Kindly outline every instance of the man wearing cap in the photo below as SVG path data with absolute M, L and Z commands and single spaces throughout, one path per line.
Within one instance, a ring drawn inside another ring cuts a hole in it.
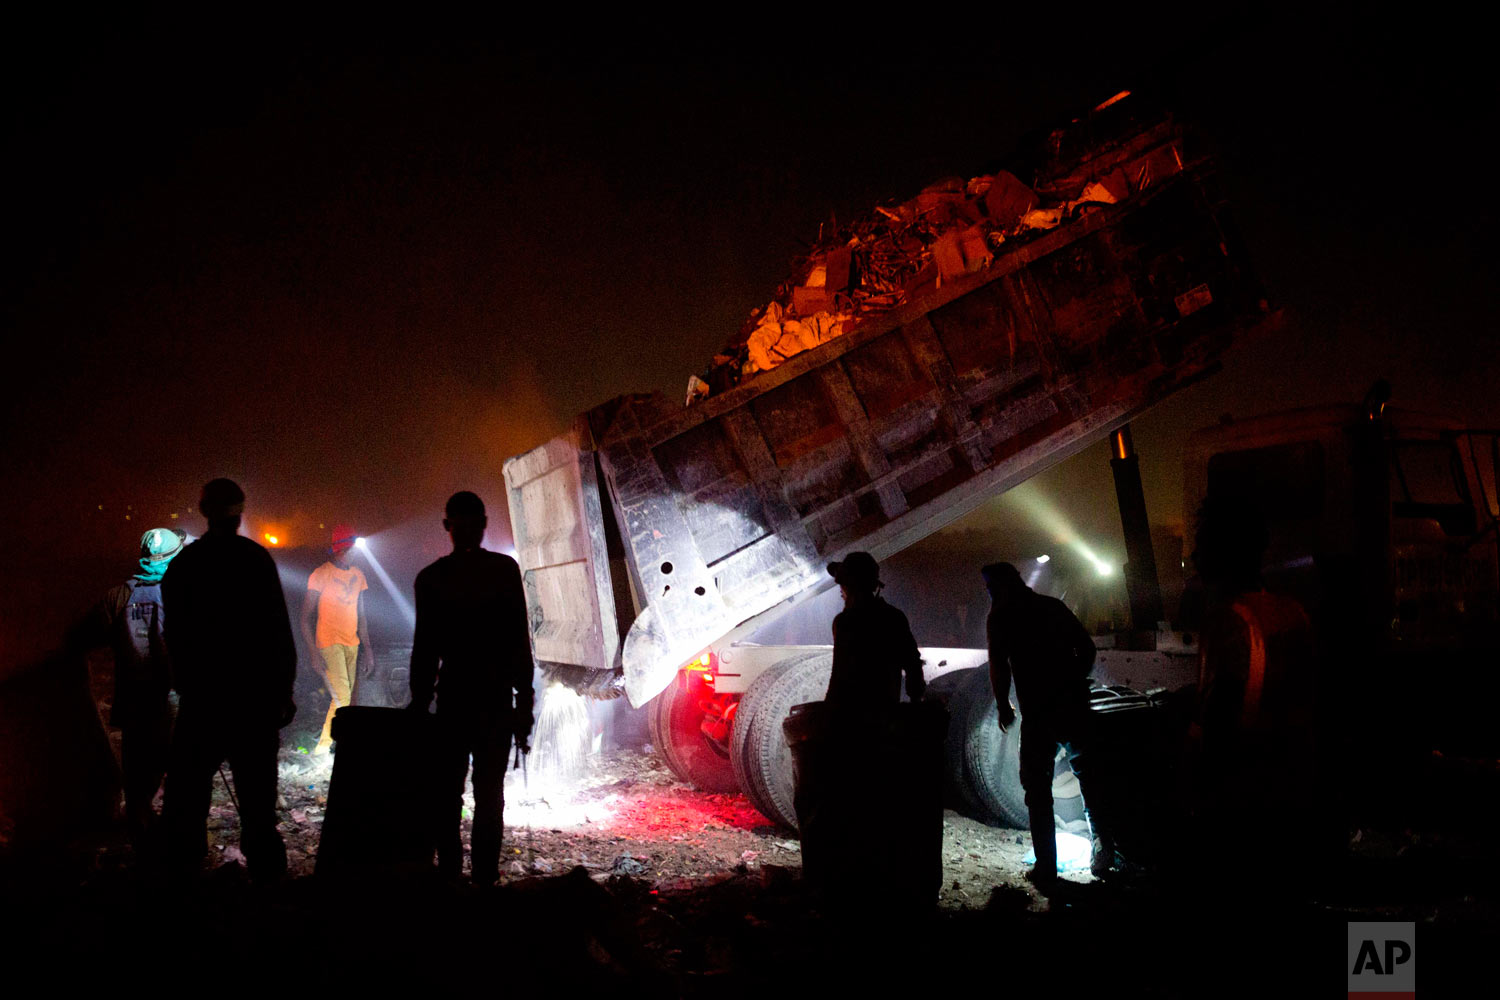
M 883 585 L 879 578 L 878 564 L 868 552 L 852 552 L 842 561 L 830 563 L 827 570 L 838 583 L 846 606 L 833 620 L 834 649 L 832 671 L 825 701 L 843 706 L 876 708 L 899 703 L 904 672 L 907 695 L 914 701 L 922 699 L 926 686 L 918 647 L 905 615 L 878 595 Z
M 1085 740 L 1089 721 L 1089 676 L 1096 654 L 1092 637 L 1062 601 L 1033 592 L 1022 580 L 1018 570 L 1010 562 L 984 566 L 982 573 L 993 602 L 987 621 L 991 681 L 995 695 L 1000 729 L 1005 732 L 1015 723 L 1017 712 L 1010 699 L 1012 676 L 1021 713 L 1020 776 L 1028 811 L 1036 862 L 1028 878 L 1044 891 L 1056 883 L 1057 871 L 1052 788 L 1057 749 L 1061 744 L 1072 754 L 1076 743 Z M 1096 874 L 1106 871 L 1113 857 L 1113 847 L 1096 824 L 1094 866 Z M 1087 802 L 1088 790 L 1075 762 L 1075 769 Z
M 164 811 L 170 862 L 185 875 L 195 869 L 207 851 L 205 826 L 216 772 L 227 759 L 231 769 L 241 828 L 241 846 L 253 881 L 272 882 L 286 872 L 285 845 L 276 827 L 278 730 L 288 724 L 295 712 L 292 695 L 297 663 L 297 650 L 276 566 L 266 549 L 238 533 L 244 506 L 244 492 L 229 479 L 217 479 L 205 485 L 199 505 L 209 530 L 174 559 L 160 585 L 180 706 L 168 767 Z
M 411 711 L 426 713 L 436 696 L 436 715 L 442 743 L 444 814 L 436 837 L 440 873 L 457 879 L 462 865 L 461 820 L 465 780 L 473 763 L 474 816 L 471 851 L 472 877 L 476 885 L 489 886 L 497 882 L 503 825 L 503 782 L 512 736 L 519 751 L 528 754 L 534 695 L 530 626 L 520 568 L 512 557 L 481 548 L 488 519 L 480 497 L 463 490 L 448 499 L 442 524 L 452 540 L 453 552 L 424 567 L 415 580 L 416 620 L 410 669 Z
M 374 670 L 373 652 L 369 640 L 364 597 L 368 585 L 363 571 L 349 564 L 348 555 L 355 542 L 355 535 L 350 528 L 341 525 L 334 528 L 329 560 L 313 571 L 309 578 L 301 618 L 301 630 L 308 647 L 316 649 L 323 662 L 325 682 L 331 699 L 315 753 L 327 753 L 332 742 L 331 729 L 335 712 L 340 707 L 351 704 L 358 676 L 368 677 Z
M 152 528 L 141 537 L 137 570 L 131 579 L 111 589 L 92 614 L 81 637 L 86 648 L 110 645 L 114 659 L 114 692 L 109 723 L 121 729 L 121 761 L 127 825 L 132 841 L 141 849 L 157 824 L 153 801 L 165 774 L 171 737 L 173 709 L 170 699 L 171 669 L 163 636 L 165 619 L 161 595 L 161 580 L 172 560 L 183 551 L 186 535 L 180 529 Z

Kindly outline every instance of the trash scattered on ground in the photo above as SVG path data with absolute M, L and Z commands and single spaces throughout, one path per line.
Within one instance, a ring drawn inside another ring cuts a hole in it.
M 632 857 L 622 855 L 615 859 L 610 869 L 611 873 L 628 876 L 640 876 L 646 873 L 646 866 Z
M 543 876 L 560 877 L 579 867 L 598 880 L 633 879 L 662 892 L 684 892 L 731 877 L 760 877 L 770 884 L 795 877 L 801 867 L 801 844 L 764 818 L 741 794 L 705 794 L 679 781 L 652 753 L 619 750 L 589 755 L 585 776 L 568 787 L 526 787 L 519 771 L 507 774 L 502 882 L 522 882 Z M 1024 887 L 1023 843 L 1014 830 L 994 828 L 950 812 L 945 826 L 945 877 L 941 903 L 947 908 L 980 906 L 995 886 Z M 281 832 L 288 846 L 289 875 L 311 876 L 327 800 L 329 769 L 308 780 L 306 775 L 280 786 L 287 807 L 279 810 Z M 216 857 L 226 864 L 239 847 L 238 816 L 221 786 L 216 786 L 208 830 Z M 472 822 L 472 793 L 466 793 L 462 835 L 467 849 Z M 295 761 L 295 749 L 287 748 L 282 755 L 283 767 Z
M 1092 842 L 1087 838 L 1063 831 L 1056 831 L 1056 840 L 1057 862 L 1060 871 L 1079 871 L 1089 868 L 1092 850 Z M 1035 863 L 1036 859 L 1034 850 L 1028 850 L 1022 859 L 1024 864 L 1031 865 Z

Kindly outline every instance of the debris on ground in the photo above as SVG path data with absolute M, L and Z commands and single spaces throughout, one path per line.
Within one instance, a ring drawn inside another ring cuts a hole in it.
M 634 858 L 623 855 L 615 859 L 610 868 L 611 873 L 628 876 L 640 876 L 646 874 L 647 869 L 644 863 Z
M 1095 880 L 1086 871 L 1065 873 L 1045 897 L 1025 880 L 1030 834 L 945 813 L 939 906 L 923 920 L 886 926 L 829 906 L 802 878 L 799 842 L 760 816 L 740 795 L 704 794 L 678 781 L 650 752 L 620 750 L 590 755 L 582 778 L 569 784 L 526 788 L 519 773 L 508 785 L 502 887 L 489 891 L 451 880 L 341 885 L 311 877 L 331 767 L 303 771 L 290 748 L 283 754 L 281 828 L 288 844 L 292 879 L 260 890 L 248 880 L 239 844 L 238 815 L 218 782 L 209 814 L 210 866 L 193 889 L 163 890 L 123 841 L 99 847 L 86 869 L 36 888 L 20 911 L 60 968 L 114 970 L 159 946 L 160 926 L 182 927 L 175 951 L 205 983 L 234 960 L 277 987 L 332 980 L 388 987 L 403 976 L 430 993 L 437 981 L 463 987 L 466 963 L 409 962 L 409 955 L 478 954 L 504 940 L 530 959 L 516 975 L 533 975 L 549 989 L 580 992 L 628 979 L 652 994 L 692 996 L 755 992 L 825 974 L 841 986 L 861 967 L 887 985 L 902 968 L 920 978 L 927 966 L 869 965 L 871 955 L 982 954 L 1002 940 L 1016 953 L 1035 956 L 1036 989 L 1055 987 L 1055 969 L 1069 968 L 1069 987 L 1135 992 L 1130 975 L 1141 977 L 1154 995 L 1197 995 L 1206 976 L 1233 963 L 1235 944 L 1273 924 L 1282 930 L 1275 957 L 1288 968 L 1323 958 L 1325 947 L 1341 947 L 1350 920 L 1417 921 L 1430 943 L 1492 941 L 1499 918 L 1491 841 L 1494 768 L 1481 783 L 1447 763 L 1402 787 L 1425 794 L 1388 817 L 1372 817 L 1351 828 L 1349 855 L 1314 885 L 1276 878 L 1254 899 L 1228 895 L 1219 871 L 1187 872 L 1172 881 L 1147 872 Z M 392 962 L 351 963 L 324 948 L 286 948 L 274 962 L 244 960 L 270 927 L 306 928 L 329 921 L 383 930 L 401 943 Z M 1201 968 L 1159 962 L 1074 964 L 1080 939 L 1106 939 L 1123 954 L 1151 954 L 1169 941 L 1172 955 L 1202 956 Z M 906 846 L 890 842 L 888 860 L 870 873 L 875 886 L 906 858 Z M 870 837 L 883 835 L 878 817 L 872 815 Z M 109 927 L 108 933 L 79 934 L 85 926 Z
M 734 876 L 770 872 L 801 873 L 801 844 L 755 810 L 742 794 L 703 793 L 677 779 L 654 754 L 635 750 L 614 750 L 590 756 L 584 775 L 569 786 L 545 786 L 533 779 L 528 788 L 517 770 L 507 776 L 502 884 L 583 868 L 597 879 L 638 878 L 659 891 L 673 892 Z M 946 908 L 963 909 L 984 905 L 995 887 L 1022 888 L 1030 836 L 948 812 L 944 824 L 945 878 L 939 904 Z M 289 876 L 312 875 L 333 765 L 330 757 L 311 770 L 300 769 L 294 748 L 282 751 L 282 807 L 278 829 L 288 845 Z M 208 825 L 215 864 L 238 860 L 239 819 L 222 785 L 217 785 Z M 466 794 L 462 836 L 467 847 L 472 827 L 472 792 Z M 1070 873 L 1068 877 L 1088 882 L 1090 875 Z

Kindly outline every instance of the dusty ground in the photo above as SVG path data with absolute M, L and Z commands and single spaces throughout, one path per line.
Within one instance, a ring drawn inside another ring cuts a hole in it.
M 617 749 L 590 757 L 586 773 L 568 787 L 529 782 L 515 769 L 507 776 L 504 882 L 566 871 L 578 865 L 600 878 L 611 874 L 638 877 L 661 891 L 682 891 L 700 882 L 757 872 L 765 865 L 800 871 L 800 847 L 795 834 L 776 828 L 738 794 L 705 794 L 676 779 L 653 753 Z M 996 885 L 1031 890 L 1023 877 L 1031 837 L 1023 831 L 993 828 L 950 811 L 945 814 L 943 907 L 957 909 L 984 904 Z M 290 748 L 282 752 L 282 832 L 287 842 L 291 874 L 312 874 L 331 772 L 331 758 L 312 759 Z M 239 862 L 237 820 L 222 782 L 217 786 L 210 822 L 211 843 L 219 862 Z M 1065 877 L 1080 882 L 1092 881 L 1086 872 L 1069 872 Z M 466 847 L 470 825 L 467 808 L 463 825 Z
M 581 774 L 562 782 L 513 770 L 507 773 L 503 884 L 538 875 L 561 874 L 579 865 L 594 876 L 623 875 L 647 881 L 654 890 L 674 892 L 771 867 L 800 873 L 800 846 L 795 834 L 775 827 L 738 794 L 705 794 L 678 780 L 650 749 L 618 749 L 590 755 Z M 948 810 L 944 824 L 944 876 L 940 907 L 957 910 L 985 905 L 995 886 L 1028 892 L 1039 907 L 1046 904 L 1023 878 L 1031 840 L 1028 832 L 993 828 Z M 284 732 L 280 763 L 279 828 L 288 846 L 289 875 L 299 877 L 313 874 L 334 757 L 310 755 L 322 716 L 308 709 Z M 242 864 L 237 814 L 224 780 L 217 780 L 208 822 L 211 870 L 225 864 Z M 105 719 L 112 691 L 109 657 L 95 656 L 91 663 L 92 687 Z M 118 838 L 103 849 L 105 868 L 129 863 L 129 851 Z M 1085 870 L 1063 876 L 1080 884 L 1093 881 Z M 471 810 L 466 807 L 462 830 L 467 849 Z M 118 755 L 119 730 L 108 729 Z
M 282 822 L 293 878 L 269 890 L 248 886 L 239 860 L 237 817 L 224 785 L 217 786 L 209 823 L 213 857 L 199 883 L 174 888 L 138 865 L 120 837 L 95 847 L 83 868 L 29 880 L 10 908 L 25 917 L 15 953 L 114 984 L 134 967 L 200 979 L 220 993 L 231 983 L 285 992 L 353 985 L 467 988 L 524 984 L 566 993 L 628 983 L 651 995 L 806 995 L 819 985 L 847 992 L 859 984 L 932 990 L 970 983 L 1068 995 L 1098 992 L 1169 996 L 1264 994 L 1269 989 L 1338 994 L 1349 921 L 1397 920 L 1417 923 L 1424 987 L 1480 974 L 1500 932 L 1500 871 L 1492 846 L 1500 784 L 1497 762 L 1445 760 L 1435 755 L 1385 776 L 1359 816 L 1345 856 L 1311 882 L 1278 867 L 1299 850 L 1303 830 L 1273 816 L 1252 836 L 1263 878 L 1231 889 L 1237 858 L 1217 855 L 1172 879 L 1139 876 L 1101 881 L 1070 872 L 1058 892 L 1043 898 L 1022 879 L 1030 836 L 946 813 L 943 845 L 944 881 L 937 911 L 892 921 L 838 908 L 810 891 L 800 877 L 800 845 L 735 795 L 705 795 L 677 781 L 650 752 L 614 751 L 593 756 L 579 779 L 565 785 L 511 772 L 507 785 L 506 863 L 499 891 L 430 882 L 332 886 L 312 877 L 333 762 L 308 758 L 291 740 L 281 759 Z M 877 887 L 908 860 L 910 846 L 893 842 L 869 881 Z

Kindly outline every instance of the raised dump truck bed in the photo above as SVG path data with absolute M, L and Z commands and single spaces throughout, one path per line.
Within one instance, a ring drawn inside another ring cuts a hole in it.
M 1242 261 L 1207 164 L 1199 162 L 1115 205 L 1102 205 L 995 258 L 989 265 L 694 406 L 673 405 L 659 395 L 622 397 L 582 415 L 572 432 L 505 464 L 516 546 L 527 584 L 538 658 L 546 667 L 620 673 L 631 704 L 641 705 L 664 689 L 685 664 L 758 628 L 803 598 L 832 585 L 823 567 L 853 549 L 884 558 L 972 510 L 977 504 L 1100 439 L 1144 409 L 1213 369 L 1234 338 L 1268 311 L 1261 289 Z

